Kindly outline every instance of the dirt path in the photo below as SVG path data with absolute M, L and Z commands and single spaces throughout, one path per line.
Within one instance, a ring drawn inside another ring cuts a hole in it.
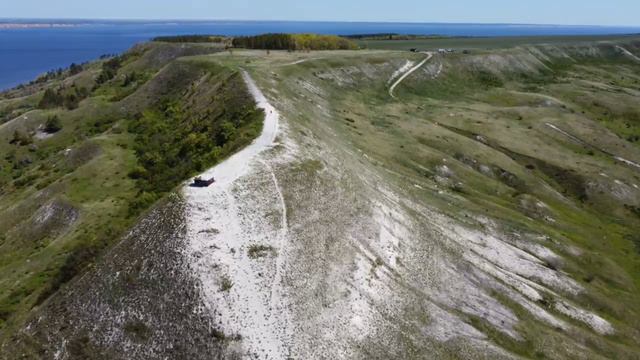
M 605 154 L 613 158 L 618 161 L 635 168 L 640 169 L 640 164 L 634 162 L 621 157 L 611 153 L 607 151 L 597 147 L 567 132 L 550 123 L 546 123 L 546 126 L 561 134 L 577 143 L 587 147 L 592 148 Z
M 247 73 L 243 71 L 242 74 L 249 90 L 256 100 L 258 108 L 264 109 L 265 115 L 264 123 L 262 132 L 259 137 L 255 140 L 251 144 L 221 163 L 202 174 L 203 178 L 215 177 L 216 181 L 215 185 L 203 191 L 219 189 L 223 187 L 227 187 L 233 182 L 248 171 L 250 160 L 265 149 L 273 144 L 278 130 L 279 114 L 275 109 L 267 100 Z
M 402 75 L 389 89 L 389 93 L 392 98 L 396 98 L 395 94 L 394 96 L 394 91 L 396 87 L 410 75 L 421 67 L 434 56 L 432 52 L 424 52 L 426 53 L 423 53 L 427 55 L 425 59 L 409 70 Z
M 407 60 L 405 64 L 394 72 L 387 82 L 387 85 L 391 85 L 395 79 L 402 75 L 408 71 L 413 67 L 415 63 L 413 61 Z
M 259 108 L 264 109 L 265 117 L 262 133 L 253 143 L 201 175 L 205 178 L 215 177 L 216 182 L 208 188 L 195 188 L 185 185 L 183 191 L 188 206 L 186 215 L 188 244 L 186 254 L 192 270 L 200 282 L 202 299 L 217 329 L 230 338 L 240 334 L 242 347 L 241 352 L 245 357 L 264 359 L 278 359 L 287 357 L 288 320 L 281 283 L 284 258 L 281 254 L 287 238 L 286 207 L 273 169 L 262 153 L 273 145 L 279 126 L 279 113 L 267 100 L 247 73 L 243 71 L 243 77 Z M 282 218 L 280 224 L 272 224 L 267 217 L 275 208 Z M 259 257 L 251 252 L 253 246 L 265 246 Z M 261 199 L 255 199 L 256 187 L 260 189 Z
M 310 58 L 305 58 L 294 61 L 287 63 L 279 65 L 282 66 L 287 66 L 298 65 L 307 62 L 311 61 L 320 60 L 324 59 L 324 57 L 308 57 Z
M 443 64 L 444 63 L 440 62 L 438 69 L 436 73 L 433 77 L 433 79 L 437 79 L 440 75 L 442 72 L 443 68 Z
M 620 46 L 616 46 L 616 48 L 620 50 L 625 54 L 630 57 L 640 62 L 640 57 L 639 57 L 635 55 L 625 48 Z

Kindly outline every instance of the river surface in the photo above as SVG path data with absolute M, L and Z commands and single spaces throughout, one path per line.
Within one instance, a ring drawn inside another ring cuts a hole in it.
M 640 33 L 640 28 L 624 27 L 572 26 L 494 24 L 385 23 L 363 22 L 287 22 L 265 21 L 202 21 L 180 22 L 154 21 L 85 21 L 47 20 L 51 23 L 71 25 L 64 27 L 0 29 L 0 90 L 10 88 L 33 79 L 46 71 L 95 59 L 104 54 L 120 53 L 135 44 L 157 36 L 187 34 L 247 35 L 274 32 L 308 32 L 344 35 L 353 34 L 392 33 L 425 35 L 472 36 L 598 35 Z M 36 20 L 10 20 L 4 19 L 0 23 L 27 22 L 25 23 L 43 22 Z

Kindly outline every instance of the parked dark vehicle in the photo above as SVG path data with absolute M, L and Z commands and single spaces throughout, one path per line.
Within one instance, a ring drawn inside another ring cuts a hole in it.
M 215 181 L 215 179 L 213 177 L 209 179 L 204 179 L 200 177 L 196 177 L 194 180 L 194 181 L 191 186 L 196 187 L 208 187 L 214 183 Z

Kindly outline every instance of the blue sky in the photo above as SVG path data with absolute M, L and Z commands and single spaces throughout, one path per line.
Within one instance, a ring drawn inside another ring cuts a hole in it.
M 449 22 L 558 24 L 613 25 L 640 26 L 640 0 L 460 0 L 307 0 L 127 0 L 0 0 L 0 18 L 102 18 L 125 19 L 222 19 L 245 20 L 306 20 L 367 21 Z

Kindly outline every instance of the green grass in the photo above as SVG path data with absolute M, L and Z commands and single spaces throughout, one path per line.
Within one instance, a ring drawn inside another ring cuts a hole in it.
M 630 41 L 640 39 L 637 35 L 607 35 L 603 36 L 545 36 L 523 37 L 460 37 L 405 40 L 356 40 L 357 45 L 367 49 L 400 50 L 408 50 L 414 48 L 422 50 L 435 50 L 443 48 L 446 49 L 452 48 L 460 51 L 466 49 L 472 50 L 495 49 L 501 49 L 512 48 L 517 46 L 549 44 L 552 45 L 573 45 L 583 43 L 591 43 L 595 41 Z
M 635 119 L 638 65 L 614 52 L 608 44 L 589 44 L 587 48 L 604 55 L 592 58 L 572 54 L 578 61 L 572 64 L 551 55 L 555 50 L 572 52 L 568 48 L 540 47 L 549 57 L 537 62 L 526 49 L 486 50 L 436 57 L 431 62 L 444 64 L 442 75 L 435 79 L 418 71 L 396 89 L 397 101 L 389 99 L 386 83 L 394 67 L 365 68 L 393 61 L 399 68 L 406 59 L 419 59 L 418 54 L 368 51 L 342 54 L 318 53 L 309 55 L 310 61 L 294 66 L 282 66 L 298 56 L 275 53 L 267 56 L 253 52 L 233 54 L 234 62 L 248 64 L 263 88 L 275 88 L 274 99 L 291 99 L 295 110 L 286 113 L 294 129 L 301 128 L 299 138 L 303 144 L 307 136 L 323 139 L 325 146 L 341 148 L 354 154 L 367 154 L 343 159 L 347 167 L 355 163 L 375 169 L 380 179 L 403 189 L 417 202 L 467 223 L 468 213 L 495 219 L 501 232 L 527 234 L 543 234 L 554 240 L 545 245 L 565 258 L 563 269 L 587 289 L 584 294 L 569 299 L 611 321 L 619 332 L 615 337 L 597 337 L 584 325 L 562 317 L 581 328 L 577 334 L 564 334 L 540 324 L 519 306 L 502 299 L 521 319 L 518 329 L 525 338 L 525 342 L 513 341 L 478 319 L 468 321 L 489 334 L 492 340 L 517 354 L 532 358 L 560 358 L 572 356 L 566 349 L 574 340 L 587 343 L 587 347 L 603 357 L 632 358 L 639 350 L 636 328 L 640 321 L 640 262 L 635 233 L 640 221 L 626 203 L 637 203 L 637 198 L 620 199 L 605 190 L 595 192 L 590 184 L 604 181 L 610 187 L 614 179 L 640 185 L 640 174 L 634 169 L 615 162 L 607 155 L 573 142 L 549 129 L 544 123 L 551 122 L 601 148 L 629 159 L 640 160 L 638 144 L 625 138 L 636 132 Z M 545 42 L 557 45 L 565 42 L 612 41 L 636 41 L 625 37 L 598 38 L 510 39 L 436 39 L 432 40 L 377 42 L 376 48 L 389 49 L 454 47 L 483 49 Z M 522 205 L 523 199 L 546 204 L 546 211 L 537 213 Z M 320 75 L 339 73 L 347 79 L 352 75 L 357 86 Z M 445 164 L 453 171 L 450 177 L 439 180 L 437 168 Z M 298 85 L 306 81 L 321 89 L 321 95 L 315 95 Z M 581 249 L 583 256 L 568 254 L 567 245 Z M 591 82 L 613 87 L 605 90 L 591 87 Z M 295 206 L 288 213 L 296 215 Z M 318 111 L 318 103 L 326 112 Z M 292 173 L 301 171 L 294 166 Z
M 639 352 L 640 267 L 638 199 L 612 194 L 613 179 L 640 185 L 640 173 L 611 159 L 609 155 L 575 143 L 544 125 L 550 122 L 608 152 L 640 161 L 639 143 L 626 139 L 638 132 L 637 96 L 640 66 L 614 52 L 608 44 L 587 45 L 602 56 L 588 58 L 571 47 L 540 46 L 535 49 L 548 56 L 540 59 L 524 48 L 510 48 L 531 43 L 565 44 L 593 41 L 632 41 L 636 38 L 615 37 L 579 38 L 542 38 L 436 39 L 374 43 L 380 49 L 431 48 L 447 47 L 479 49 L 469 54 L 438 56 L 431 62 L 443 64 L 443 73 L 436 78 L 419 70 L 398 86 L 396 101 L 389 98 L 387 82 L 392 73 L 408 59 L 419 62 L 423 55 L 397 51 L 356 51 L 299 53 L 247 51 L 202 56 L 203 46 L 167 66 L 158 66 L 158 55 L 178 50 L 160 42 L 125 60 L 117 76 L 101 85 L 73 111 L 58 108 L 28 112 L 28 118 L 0 129 L 0 182 L 0 305 L 0 328 L 7 334 L 26 320 L 32 308 L 89 267 L 151 204 L 192 174 L 216 163 L 248 143 L 260 130 L 260 115 L 250 103 L 236 71 L 245 67 L 269 96 L 292 101 L 280 104 L 291 134 L 307 147 L 306 139 L 322 139 L 323 146 L 339 149 L 346 154 L 340 166 L 370 170 L 376 177 L 369 180 L 388 184 L 420 203 L 471 227 L 483 227 L 467 215 L 493 219 L 499 232 L 547 236 L 546 246 L 566 259 L 561 268 L 587 290 L 578 296 L 567 295 L 571 301 L 609 320 L 618 330 L 615 336 L 599 337 L 579 323 L 555 313 L 578 328 L 567 334 L 541 324 L 523 309 L 500 294 L 491 295 L 514 311 L 520 319 L 517 329 L 525 338 L 522 342 L 511 339 L 478 318 L 470 317 L 465 320 L 487 334 L 491 340 L 516 354 L 531 358 L 561 358 L 573 356 L 571 349 L 577 342 L 598 356 L 628 358 Z M 30 228 L 32 214 L 53 199 L 79 211 L 79 219 L 68 227 L 54 223 L 63 235 L 38 234 L 36 243 L 20 232 Z M 288 169 L 283 183 L 310 182 L 321 190 L 325 158 L 298 161 Z M 46 139 L 32 139 L 36 147 L 9 143 L 16 129 L 29 132 L 57 114 L 63 129 Z M 30 98 L 0 100 L 0 112 L 28 111 L 42 94 L 42 88 Z M 251 258 L 266 256 L 276 250 L 257 243 L 246 250 Z M 306 216 L 285 193 L 289 221 Z M 133 322 L 124 329 L 134 338 L 145 340 L 144 325 Z M 139 84 L 123 86 L 125 75 L 148 69 Z M 234 285 L 228 277 L 221 278 L 220 291 L 229 291 Z M 522 202 L 545 203 L 545 211 L 536 212 Z M 565 51 L 578 60 L 574 64 L 552 54 Z M 407 207 L 414 221 L 421 223 L 423 214 Z M 300 86 L 303 81 L 322 91 L 317 95 Z M 373 267 L 385 266 L 383 258 L 374 258 Z M 571 255 L 570 246 L 581 250 L 581 256 Z M 100 73 L 100 63 L 85 70 Z M 405 334 L 408 347 L 418 346 Z M 288 66 L 302 58 L 310 61 Z M 604 184 L 601 191 L 592 184 Z
M 0 127 L 0 218 L 0 321 L 0 337 L 8 336 L 28 318 L 32 310 L 89 268 L 136 222 L 139 215 L 193 174 L 220 161 L 250 142 L 261 130 L 262 116 L 236 70 L 212 62 L 176 61 L 179 56 L 219 51 L 216 47 L 187 46 L 157 43 L 136 48 L 121 56 L 118 66 L 109 67 L 110 74 L 99 84 L 88 81 L 106 69 L 103 61 L 88 65 L 83 72 L 71 77 L 56 77 L 47 82 L 32 85 L 33 95 L 0 100 L 0 114 L 4 119 L 24 112 L 27 117 Z M 72 110 L 55 101 L 45 110 L 35 110 L 46 88 L 71 89 L 79 86 L 90 88 L 92 92 Z M 52 117 L 57 117 L 58 131 L 43 135 L 41 130 Z M 142 328 L 135 323 L 126 329 L 136 340 L 144 340 Z M 58 206 L 49 221 L 44 209 L 49 203 Z M 11 142 L 17 131 L 25 136 L 25 142 Z M 27 87 L 4 95 L 10 97 L 29 91 Z M 142 174 L 131 176 L 142 168 Z

